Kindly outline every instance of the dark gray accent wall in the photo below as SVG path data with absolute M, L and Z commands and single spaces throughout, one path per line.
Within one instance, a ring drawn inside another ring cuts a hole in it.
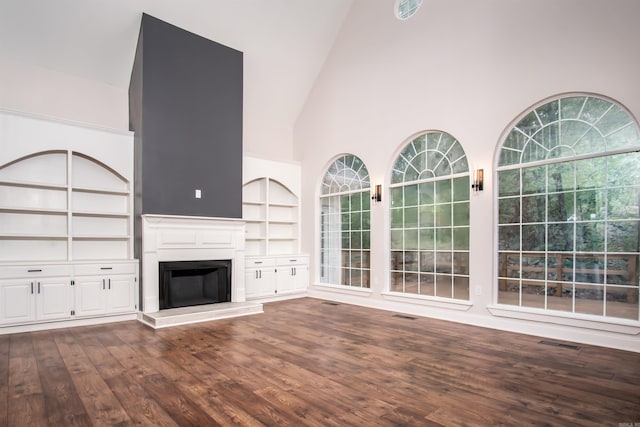
M 242 218 L 242 137 L 243 53 L 189 32 L 143 13 L 129 91 L 130 127 L 135 133 L 135 208 L 136 220 L 143 214 L 159 214 L 235 218 Z M 202 199 L 195 198 L 195 189 L 202 190 Z

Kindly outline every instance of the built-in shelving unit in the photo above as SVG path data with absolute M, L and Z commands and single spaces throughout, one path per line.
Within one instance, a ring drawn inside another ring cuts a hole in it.
M 131 200 L 130 185 L 128 181 L 102 163 L 83 154 L 68 150 L 58 150 L 31 154 L 0 167 L 0 261 L 56 261 L 126 259 L 131 259 Z M 27 175 L 30 181 L 22 180 Z
M 133 138 L 131 133 L 108 130 L 68 122 L 4 111 L 0 111 L 0 333 L 33 330 L 53 321 L 62 326 L 70 322 L 90 322 L 91 318 L 135 318 L 138 290 L 138 263 L 133 257 L 132 216 Z
M 72 227 L 71 246 L 71 257 L 75 260 L 108 259 L 121 259 L 130 257 L 131 227 L 131 200 L 130 185 L 128 181 L 105 165 L 100 164 L 93 159 L 75 152 L 72 159 L 71 188 L 71 223 Z
M 276 180 L 266 177 L 261 177 L 246 183 L 243 189 L 243 218 L 246 223 L 247 234 L 246 239 L 246 249 L 247 255 L 270 255 L 293 254 L 298 252 L 298 197 L 284 185 Z
M 243 217 L 246 227 L 245 252 L 246 256 L 245 285 L 247 299 L 276 299 L 300 296 L 306 292 L 309 280 L 308 268 L 309 264 L 309 256 L 300 253 L 300 168 L 298 164 L 272 161 L 250 157 L 244 157 Z
M 0 167 L 0 261 L 18 261 L 38 259 L 54 260 L 58 261 L 67 259 L 68 224 L 67 187 L 67 155 L 65 151 L 50 151 L 24 157 Z

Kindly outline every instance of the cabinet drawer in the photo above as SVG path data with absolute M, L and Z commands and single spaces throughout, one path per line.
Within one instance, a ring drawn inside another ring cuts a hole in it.
M 275 266 L 275 260 L 272 258 L 256 258 L 252 259 L 248 257 L 245 261 L 245 267 L 248 268 L 252 268 L 271 267 Z
M 282 257 L 278 257 L 276 262 L 278 266 L 297 265 L 304 265 L 308 264 L 308 256 L 297 256 L 293 255 L 293 256 Z
M 79 264 L 74 266 L 75 275 L 101 275 L 124 274 L 135 274 L 137 269 L 137 263 L 113 263 L 105 262 L 107 263 L 89 264 Z
M 35 264 L 33 265 L 16 266 L 6 267 L 0 267 L 0 278 L 24 278 L 35 277 L 33 278 L 44 277 L 70 276 L 72 270 L 69 265 L 39 265 Z

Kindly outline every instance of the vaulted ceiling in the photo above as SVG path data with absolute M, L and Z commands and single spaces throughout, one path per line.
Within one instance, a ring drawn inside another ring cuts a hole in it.
M 291 126 L 297 117 L 349 10 L 353 0 L 56 0 L 0 0 L 0 58 L 52 70 L 126 89 L 129 81 L 142 13 L 146 13 L 189 31 L 244 52 L 245 72 L 245 91 L 254 100 L 248 104 L 255 110 L 269 111 L 273 118 Z

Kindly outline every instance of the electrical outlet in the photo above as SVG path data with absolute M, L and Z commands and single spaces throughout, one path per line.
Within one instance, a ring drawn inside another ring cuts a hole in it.
M 195 198 L 199 199 L 202 198 L 202 193 L 200 189 L 196 189 L 195 192 Z

